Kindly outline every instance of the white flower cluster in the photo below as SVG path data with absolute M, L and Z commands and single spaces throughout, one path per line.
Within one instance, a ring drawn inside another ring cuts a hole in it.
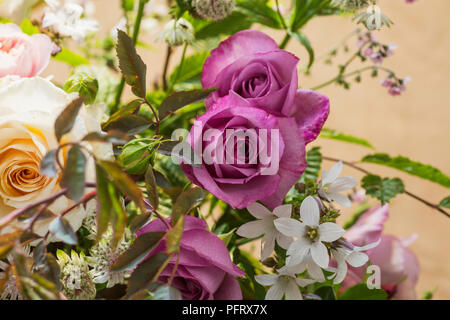
M 322 270 L 327 270 L 333 274 L 329 277 L 336 284 L 343 281 L 347 272 L 347 264 L 357 267 L 364 265 L 368 260 L 368 256 L 362 252 L 377 246 L 379 242 L 362 247 L 356 247 L 342 237 L 346 231 L 335 223 L 327 220 L 322 211 L 323 206 L 321 198 L 329 202 L 335 201 L 344 206 L 351 206 L 350 200 L 339 192 L 353 188 L 357 182 L 353 177 L 339 177 L 342 170 L 342 163 L 338 162 L 328 173 L 323 170 L 318 192 L 320 197 L 307 196 L 302 202 L 300 208 L 300 220 L 292 218 L 292 205 L 283 205 L 276 208 L 271 212 L 261 205 L 257 203 L 251 205 L 247 208 L 252 215 L 258 219 L 242 225 L 237 231 L 238 235 L 248 238 L 255 238 L 264 234 L 262 241 L 261 260 L 265 260 L 274 252 L 275 242 L 282 248 L 286 249 L 286 265 L 277 270 L 277 275 L 259 275 L 255 277 L 256 281 L 262 285 L 272 287 L 267 291 L 266 299 L 292 299 L 301 300 L 302 296 L 299 287 L 303 287 L 315 282 L 322 282 L 327 281 Z M 335 269 L 330 267 L 330 253 L 338 265 Z M 297 275 L 304 273 L 306 270 L 310 278 L 298 278 Z

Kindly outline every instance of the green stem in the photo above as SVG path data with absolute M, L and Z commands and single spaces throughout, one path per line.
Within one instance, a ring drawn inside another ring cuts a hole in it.
M 144 12 L 144 10 L 145 4 L 149 1 L 145 0 L 139 0 L 139 5 L 137 15 L 134 26 L 133 31 L 132 40 L 134 44 L 135 45 L 136 45 Z M 124 88 L 125 84 L 125 78 L 122 76 L 120 84 L 119 83 L 117 94 L 116 92 L 115 102 L 112 109 L 113 112 L 118 109 Z
M 177 72 L 174 79 L 173 84 L 172 82 L 169 87 L 169 91 L 170 93 L 173 89 L 173 87 L 177 82 L 181 73 L 183 66 L 185 58 L 188 45 L 187 41 L 183 49 L 181 60 L 179 64 Z
M 281 49 L 285 49 L 287 45 L 291 38 L 291 35 L 287 33 L 282 41 L 279 46 L 280 48 Z
M 166 59 L 165 60 L 162 78 L 163 90 L 166 91 L 168 90 L 167 75 L 168 70 L 171 56 L 173 52 L 173 50 L 171 46 L 169 44 L 167 47 Z
M 282 24 L 284 28 L 285 29 L 287 30 L 288 28 L 284 18 L 281 13 L 279 6 L 279 0 L 274 1 L 276 2 L 276 7 L 278 15 Z

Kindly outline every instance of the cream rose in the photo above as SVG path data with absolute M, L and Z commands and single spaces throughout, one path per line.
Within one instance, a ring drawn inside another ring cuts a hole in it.
M 56 118 L 70 101 L 76 98 L 76 94 L 68 94 L 43 78 L 14 78 L 8 77 L 0 80 L 0 218 L 17 209 L 48 197 L 60 190 L 59 182 L 61 175 L 54 178 L 43 176 L 40 172 L 40 162 L 47 152 L 59 146 L 54 134 L 54 123 Z M 72 131 L 63 138 L 63 142 L 74 141 L 80 141 L 87 133 L 100 130 L 100 121 L 102 114 L 100 106 L 89 106 L 82 108 Z M 65 216 L 75 231 L 78 229 L 87 213 L 84 208 L 80 206 Z M 61 197 L 48 208 L 56 215 L 60 213 L 74 202 L 65 197 Z M 112 157 L 112 148 L 103 144 L 92 145 L 92 150 L 102 158 Z M 46 219 L 38 222 L 35 226 L 35 232 L 41 235 L 47 233 L 48 223 L 53 219 Z M 95 175 L 92 162 L 86 171 L 86 181 L 95 183 Z M 12 230 L 10 226 L 2 231 Z M 20 222 L 15 222 L 15 226 L 20 226 Z
M 20 23 L 25 17 L 32 7 L 32 6 L 36 4 L 39 0 L 0 0 L 0 17 L 12 19 L 14 21 Z

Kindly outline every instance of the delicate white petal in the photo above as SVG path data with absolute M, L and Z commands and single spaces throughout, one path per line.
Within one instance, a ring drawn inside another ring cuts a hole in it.
M 352 177 L 344 176 L 346 177 L 340 177 L 338 178 L 328 186 L 328 192 L 331 193 L 336 193 L 352 189 L 357 183 L 356 179 Z
M 305 225 L 300 222 L 300 221 L 290 218 L 279 218 L 273 221 L 277 230 L 286 236 L 293 237 L 299 237 L 299 238 L 303 236 L 305 229 Z
M 410 246 L 411 244 L 417 240 L 418 236 L 419 235 L 415 233 L 408 237 L 400 238 L 401 243 L 406 247 Z M 364 249 L 367 250 L 369 249 Z
M 275 245 L 276 232 L 274 229 L 274 231 L 266 233 L 263 238 L 262 241 L 261 246 L 262 244 L 261 251 L 261 261 L 263 261 L 267 259 L 273 253 Z
M 292 279 L 288 281 L 285 291 L 285 299 L 288 300 L 303 300 L 300 289 L 299 289 L 295 280 L 293 279 Z
M 296 282 L 299 286 L 304 287 L 308 285 L 312 284 L 316 282 L 316 280 L 311 279 L 307 279 L 295 278 Z
M 347 207 L 351 207 L 351 202 L 348 197 L 342 194 L 338 193 L 330 193 L 328 194 L 329 198 L 343 206 Z
M 346 260 L 351 266 L 356 267 L 360 267 L 364 265 L 369 260 L 368 255 L 362 252 L 357 252 L 355 251 L 351 253 L 346 257 Z
M 307 265 L 307 263 L 308 262 L 304 261 L 300 263 L 295 265 L 285 266 L 277 271 L 281 274 L 281 270 L 284 268 L 288 268 L 288 269 L 291 273 L 295 275 L 295 274 L 299 274 L 303 273 L 306 269 Z
M 292 205 L 288 204 L 284 205 L 282 205 L 277 207 L 273 210 L 273 214 L 280 218 L 283 217 L 289 218 L 291 217 L 292 209 Z
M 307 268 L 308 274 L 314 279 L 319 282 L 324 282 L 325 280 L 325 278 L 322 269 L 313 261 L 312 261 L 308 263 Z
M 281 286 L 280 281 L 277 281 L 273 286 L 268 289 L 265 299 L 268 300 L 281 300 L 284 294 L 284 288 Z
M 337 270 L 336 268 L 335 277 L 333 283 L 336 284 L 341 283 L 345 278 L 347 274 L 348 268 L 346 263 L 344 262 L 340 264 L 339 263 Z
M 301 205 L 300 210 L 300 215 L 303 222 L 305 224 L 309 226 L 316 226 L 319 224 L 320 214 L 320 210 L 318 205 L 316 201 L 312 196 L 308 196 L 308 197 L 304 199 Z
M 328 267 L 329 262 L 329 258 L 328 251 L 326 247 L 322 242 L 318 241 L 314 242 L 310 249 L 312 258 L 316 264 L 317 264 L 321 267 L 324 268 Z
M 289 247 L 287 251 L 288 259 L 287 257 L 286 264 L 288 266 L 294 266 L 299 264 L 302 263 L 305 257 L 310 250 L 310 243 L 305 240 L 303 240 L 299 239 L 299 240 L 293 242 Z
M 255 220 L 257 221 L 252 221 L 245 224 L 240 227 L 236 232 L 239 236 L 249 238 L 255 238 L 265 233 L 263 222 L 262 220 Z
M 360 247 L 354 246 L 354 250 L 357 251 L 366 251 L 376 247 L 381 243 L 381 237 L 379 240 L 373 243 Z
M 271 286 L 271 285 L 275 284 L 276 281 L 278 277 L 277 275 L 267 274 L 263 274 L 265 275 L 256 275 L 255 278 L 256 282 L 257 282 L 263 286 Z
M 327 223 L 320 224 L 318 228 L 319 235 L 320 237 L 320 241 L 328 242 L 332 242 L 340 238 L 345 232 L 345 230 L 337 224 L 329 222 L 325 222 Z
M 293 241 L 293 238 L 291 237 L 286 236 L 280 233 L 277 233 L 276 240 L 279 246 L 284 249 L 288 249 L 288 248 Z
M 252 215 L 257 218 L 262 219 L 267 216 L 271 215 L 271 212 L 265 207 L 261 204 L 257 202 L 255 202 L 247 207 L 247 209 L 251 215 Z
M 331 183 L 337 179 L 341 173 L 343 168 L 343 164 L 342 161 L 339 161 L 333 166 L 322 180 L 324 185 Z
M 322 188 L 319 188 L 318 193 L 321 198 L 325 199 L 330 202 L 333 200 L 329 198 L 328 194 L 324 192 Z

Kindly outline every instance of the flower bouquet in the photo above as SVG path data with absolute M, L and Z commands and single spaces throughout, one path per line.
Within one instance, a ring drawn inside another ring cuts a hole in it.
M 389 202 L 401 193 L 449 217 L 450 197 L 436 204 L 408 191 L 400 178 L 379 176 L 358 163 L 327 156 L 317 144 L 310 145 L 319 137 L 374 149 L 368 141 L 324 126 L 333 109 L 333 97 L 320 93 L 323 87 L 336 84 L 346 90 L 364 76 L 381 77 L 381 84 L 393 97 L 404 93 L 409 79 L 386 67 L 383 61 L 392 56 L 396 47 L 379 39 L 392 22 L 380 7 L 383 1 L 320 0 L 275 1 L 261 0 L 132 0 L 108 1 L 109 10 L 123 17 L 109 33 L 101 31 L 95 0 L 5 0 L 0 3 L 0 290 L 1 299 L 39 299 L 254 300 L 415 299 L 420 268 L 417 257 L 408 247 L 416 237 L 401 238 L 382 232 L 389 213 Z M 319 58 L 303 29 L 310 20 L 337 15 L 353 21 L 354 29 L 335 47 Z M 360 162 L 390 167 L 450 188 L 450 178 L 436 168 L 399 156 L 374 153 L 366 155 Z M 309 76 L 320 61 L 337 66 L 336 76 L 310 89 L 299 86 L 299 78 Z M 41 74 L 50 63 L 71 67 L 63 82 Z M 304 62 L 285 47 L 297 41 L 309 56 Z M 141 58 L 143 50 L 153 50 L 163 57 L 160 64 Z M 355 178 L 341 175 L 345 166 L 365 174 L 360 183 Z M 354 215 L 344 223 L 340 217 L 347 206 Z M 284 36 L 279 43 L 273 39 L 274 31 Z M 155 35 L 156 42 L 144 41 L 145 35 Z

